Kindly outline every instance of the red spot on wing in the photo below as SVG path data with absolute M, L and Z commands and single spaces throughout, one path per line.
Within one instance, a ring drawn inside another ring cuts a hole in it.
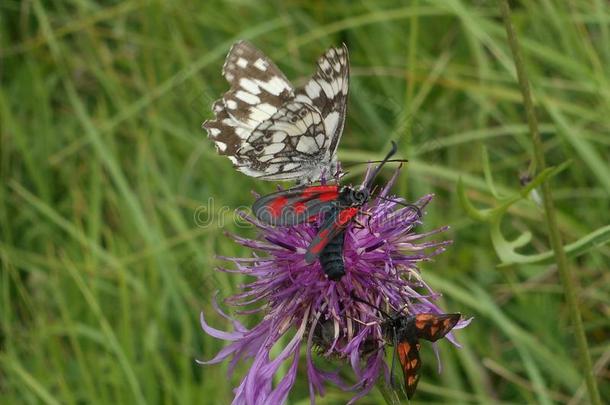
M 311 247 L 310 252 L 317 254 L 324 248 L 328 242 L 329 229 L 324 229 L 319 233 L 317 237 L 321 238 L 320 239 L 315 245 Z
M 336 190 L 332 192 L 326 192 L 319 195 L 318 199 L 321 201 L 332 201 L 337 199 L 338 197 L 338 193 Z
M 307 208 L 304 202 L 298 201 L 293 206 L 293 208 L 295 212 L 297 215 L 300 214 L 304 213 L 307 209 Z
M 321 201 L 332 201 L 337 199 L 339 194 L 337 185 L 325 185 L 323 186 L 311 186 L 304 189 L 301 194 L 300 197 L 305 200 L 310 199 L 317 199 Z
M 302 196 L 318 194 L 325 193 L 338 193 L 338 186 L 336 185 L 320 185 L 316 186 L 311 186 L 304 189 L 302 193 Z
M 276 198 L 268 205 L 271 215 L 276 218 L 280 216 L 282 212 L 283 208 L 284 208 L 288 201 L 286 197 L 282 196 L 280 196 Z
M 342 226 L 348 223 L 358 212 L 359 208 L 355 207 L 351 207 L 345 209 L 340 212 L 337 221 L 338 226 Z
M 319 233 L 319 237 L 322 238 L 326 238 L 328 235 L 330 231 L 329 229 L 325 229 L 323 230 Z
M 321 251 L 327 243 L 326 244 L 326 240 L 320 240 L 317 244 L 311 247 L 310 252 L 316 254 L 320 253 Z

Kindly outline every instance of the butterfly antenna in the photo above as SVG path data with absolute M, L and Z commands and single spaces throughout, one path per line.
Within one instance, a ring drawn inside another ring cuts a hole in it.
M 421 218 L 422 214 L 421 209 L 417 206 L 418 205 L 405 203 L 400 201 L 388 198 L 377 195 L 376 198 L 378 198 L 382 200 L 392 202 L 402 206 L 410 208 L 417 212 L 418 217 Z
M 385 317 L 389 319 L 391 319 L 391 318 L 388 313 L 383 310 L 377 306 L 367 301 L 356 296 L 354 292 L 352 291 L 350 295 L 353 300 L 358 302 L 363 303 L 377 310 Z
M 363 164 L 378 163 L 383 163 L 381 162 L 388 163 L 407 163 L 410 161 L 407 159 L 390 159 L 386 160 L 377 160 L 362 162 L 353 162 L 350 164 L 355 165 Z
M 392 148 L 388 154 L 386 156 L 375 169 L 374 171 L 365 185 L 366 188 L 370 188 L 373 183 L 373 182 L 376 177 L 380 172 L 384 164 L 389 161 L 389 160 L 397 151 L 397 145 L 395 141 L 392 141 Z

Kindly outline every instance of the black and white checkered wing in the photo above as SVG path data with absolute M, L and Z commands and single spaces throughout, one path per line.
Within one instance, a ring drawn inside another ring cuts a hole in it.
M 317 61 L 318 69 L 308 82 L 301 88 L 297 89 L 295 100 L 314 105 L 321 113 L 324 123 L 325 131 L 330 140 L 327 151 L 326 159 L 334 162 L 336 152 L 343 130 L 346 114 L 349 85 L 349 57 L 347 48 L 345 44 L 339 48 L 331 48 Z
M 310 104 L 290 100 L 269 119 L 258 126 L 237 153 L 241 160 L 249 161 L 249 167 L 237 167 L 243 172 L 249 175 L 267 180 L 315 180 L 320 177 L 320 165 L 329 146 L 329 139 L 326 135 L 322 116 L 318 110 Z
M 203 127 L 214 141 L 219 154 L 228 156 L 237 167 L 248 167 L 249 162 L 240 160 L 237 152 L 243 145 L 256 127 L 267 120 L 283 106 L 285 102 L 294 98 L 294 89 L 279 68 L 262 53 L 247 41 L 239 41 L 233 45 L 227 56 L 223 69 L 223 75 L 231 86 L 221 99 L 216 101 L 213 106 L 214 119 L 204 122 Z
M 335 153 L 341 134 L 345 118 L 349 70 L 347 48 L 331 48 L 319 59 L 317 71 L 303 88 L 295 91 L 280 70 L 259 51 L 246 41 L 240 41 L 233 46 L 227 57 L 223 71 L 224 76 L 231 85 L 231 89 L 214 104 L 215 119 L 205 122 L 203 126 L 215 142 L 218 152 L 229 157 L 237 169 L 250 176 L 266 180 L 296 180 L 301 182 L 317 180 L 324 173 L 331 175 L 336 163 Z

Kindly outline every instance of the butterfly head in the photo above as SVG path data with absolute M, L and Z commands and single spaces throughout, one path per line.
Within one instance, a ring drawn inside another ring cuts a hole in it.
M 353 207 L 358 207 L 362 206 L 369 200 L 370 196 L 370 190 L 362 185 L 361 187 L 357 188 L 348 187 L 344 187 L 341 193 L 343 202 L 348 206 Z

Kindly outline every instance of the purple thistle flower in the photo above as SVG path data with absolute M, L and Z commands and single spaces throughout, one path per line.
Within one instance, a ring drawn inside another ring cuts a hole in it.
M 217 312 L 232 322 L 234 332 L 224 332 L 211 327 L 201 313 L 202 329 L 211 336 L 231 342 L 212 359 L 200 364 L 215 364 L 230 358 L 230 373 L 238 361 L 253 359 L 249 371 L 235 390 L 234 404 L 284 404 L 296 378 L 301 346 L 306 345 L 306 370 L 312 404 L 316 394 L 323 395 L 326 380 L 344 389 L 358 392 L 350 403 L 369 392 L 381 374 L 389 375 L 384 352 L 385 342 L 378 311 L 353 301 L 351 293 L 377 306 L 398 310 L 405 309 L 409 314 L 443 312 L 432 302 L 439 297 L 422 279 L 417 264 L 443 252 L 450 241 L 422 241 L 427 237 L 443 232 L 447 227 L 419 234 L 413 230 L 421 221 L 415 209 L 400 204 L 402 199 L 387 196 L 397 177 L 398 170 L 377 196 L 371 200 L 358 217 L 363 226 L 353 222 L 346 229 L 343 254 L 346 274 L 339 282 L 329 281 L 319 263 L 306 264 L 304 258 L 307 247 L 316 234 L 321 221 L 288 227 L 270 227 L 243 213 L 242 217 L 260 229 L 260 239 L 247 239 L 234 236 L 235 242 L 266 255 L 249 258 L 222 258 L 234 265 L 235 269 L 222 268 L 221 271 L 236 272 L 254 277 L 254 281 L 241 286 L 241 292 L 227 299 L 226 303 L 237 308 L 240 315 L 260 312 L 265 315 L 258 324 L 250 329 L 228 316 L 214 303 Z M 313 364 L 314 351 L 324 357 L 346 359 L 350 364 L 359 382 L 350 387 L 338 377 L 338 373 L 321 370 Z M 270 357 L 271 350 L 284 335 L 291 340 L 274 359 Z M 290 361 L 286 375 L 273 387 L 273 377 L 285 361 Z M 428 194 L 414 204 L 422 210 L 433 197 Z M 470 322 L 462 319 L 455 328 L 464 328 Z M 452 336 L 448 339 L 457 345 Z

